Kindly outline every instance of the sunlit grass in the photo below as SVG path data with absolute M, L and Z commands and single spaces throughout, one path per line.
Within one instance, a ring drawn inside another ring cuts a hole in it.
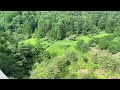
M 34 45 L 35 46 L 37 42 L 36 39 L 37 38 L 29 38 L 31 39 L 24 40 L 19 42 L 20 45 L 22 43 Z
M 47 40 L 45 42 L 44 38 L 40 39 L 41 42 L 40 42 L 43 48 L 46 49 L 51 45 L 52 45 L 48 50 L 48 51 L 51 55 L 52 56 L 56 56 L 63 55 L 67 52 L 72 51 L 76 52 L 78 55 L 78 57 L 83 54 L 82 52 L 76 49 L 76 44 L 78 40 L 83 40 L 86 42 L 84 43 L 89 43 L 89 42 L 92 38 L 93 37 L 97 38 L 101 38 L 101 37 L 109 35 L 109 34 L 103 31 L 98 34 L 94 35 L 91 37 L 88 36 L 90 35 L 85 35 L 77 36 L 76 41 L 71 41 L 66 38 L 67 39 L 56 41 L 55 45 L 54 43 L 53 45 L 53 41 Z M 37 41 L 36 38 L 30 38 L 32 39 L 23 40 L 25 41 L 20 41 L 19 44 L 22 43 L 26 43 L 24 44 L 30 43 L 28 44 L 36 45 Z M 84 55 L 88 58 L 90 58 L 90 56 L 89 52 L 85 54 Z
M 99 38 L 100 38 L 104 36 L 108 36 L 109 34 L 103 31 L 98 34 L 92 37 Z
M 92 39 L 87 35 L 83 36 L 82 34 L 82 36 L 78 36 L 77 39 L 78 40 L 84 40 L 85 43 L 90 43 L 88 42 Z

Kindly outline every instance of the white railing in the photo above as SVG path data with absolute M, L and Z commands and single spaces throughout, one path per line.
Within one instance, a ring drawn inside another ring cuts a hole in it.
M 8 78 L 0 69 L 0 79 L 8 79 Z

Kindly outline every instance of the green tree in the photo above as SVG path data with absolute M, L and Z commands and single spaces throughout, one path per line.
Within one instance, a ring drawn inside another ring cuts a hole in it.
M 117 26 L 114 31 L 114 34 L 119 37 L 120 35 L 120 26 Z
M 88 44 L 85 43 L 84 40 L 79 40 L 78 42 L 77 40 L 76 49 L 77 49 L 85 53 L 86 52 L 90 49 Z
M 114 54 L 120 51 L 120 38 L 115 38 L 114 40 L 110 41 L 108 48 L 109 51 Z

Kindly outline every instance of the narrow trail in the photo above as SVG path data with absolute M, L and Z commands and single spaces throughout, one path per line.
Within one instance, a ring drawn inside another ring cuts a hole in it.
M 57 40 L 47 48 L 46 51 L 48 51 L 50 47 L 52 47 L 57 41 Z

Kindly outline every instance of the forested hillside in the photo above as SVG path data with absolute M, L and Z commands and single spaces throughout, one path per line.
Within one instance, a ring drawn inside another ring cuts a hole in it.
M 20 79 L 102 79 L 107 79 L 120 78 L 120 11 L 1 11 L 0 14 L 0 68 L 9 78 Z

